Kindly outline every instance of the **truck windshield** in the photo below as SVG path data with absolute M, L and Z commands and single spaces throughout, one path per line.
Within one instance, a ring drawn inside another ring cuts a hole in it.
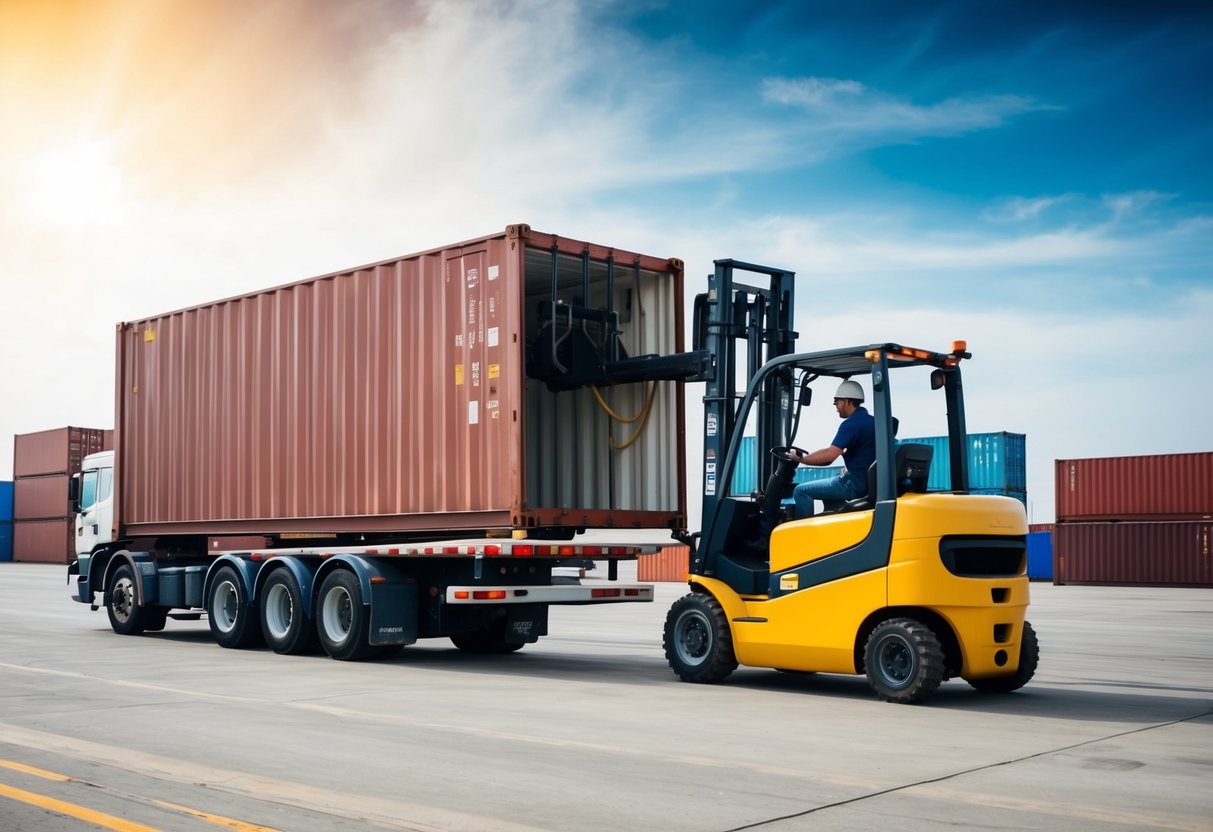
M 97 499 L 98 471 L 87 471 L 82 476 L 80 503 L 81 510 L 85 510 L 93 506 Z

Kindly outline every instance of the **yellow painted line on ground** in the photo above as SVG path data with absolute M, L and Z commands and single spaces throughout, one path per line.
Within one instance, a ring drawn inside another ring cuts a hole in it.
M 236 832 L 282 832 L 274 828 L 245 822 L 162 801 L 152 800 L 152 804 L 168 809 L 193 816 L 212 824 L 230 829 Z
M 71 782 L 74 778 L 23 764 L 5 760 L 0 760 L 0 767 L 1 767 L 50 780 L 61 782 Z
M 130 798 L 173 811 L 195 817 L 212 824 L 238 832 L 282 832 L 275 828 L 249 823 L 180 805 L 158 800 L 123 794 L 121 796 Z M 0 767 L 57 782 L 68 782 L 87 783 L 80 779 L 16 762 L 0 759 Z M 32 795 L 41 799 L 59 803 L 53 799 L 16 789 L 11 790 L 24 795 Z M 24 799 L 7 793 L 9 788 L 0 783 L 0 793 L 18 800 Z M 151 829 L 134 823 L 130 828 L 136 830 Z M 75 804 L 62 804 L 69 807 Z
M 49 797 L 0 784 L 0 795 L 15 800 L 95 825 L 114 832 L 161 832 L 155 828 L 132 822 L 110 815 Z

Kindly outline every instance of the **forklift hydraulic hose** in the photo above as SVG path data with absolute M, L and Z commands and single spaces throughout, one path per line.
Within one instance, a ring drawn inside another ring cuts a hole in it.
M 597 386 L 591 386 L 598 403 L 607 414 L 614 420 L 626 424 L 631 424 L 640 421 L 639 425 L 630 439 L 621 444 L 615 439 L 613 433 L 609 437 L 612 448 L 622 450 L 631 446 L 645 430 L 652 406 L 655 400 L 657 382 L 649 382 L 645 403 L 640 412 L 630 417 L 623 417 L 611 408 L 602 395 Z

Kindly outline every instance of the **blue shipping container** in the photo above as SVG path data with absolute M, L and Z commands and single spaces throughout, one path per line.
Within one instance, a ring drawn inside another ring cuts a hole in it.
M 0 521 L 0 562 L 11 561 L 13 556 L 13 523 L 10 521 Z
M 1030 532 L 1027 536 L 1027 575 L 1030 580 L 1053 580 L 1053 556 L 1052 533 L 1045 531 L 1043 532 Z
M 11 522 L 14 518 L 14 486 L 12 481 L 0 481 L 0 522 Z
M 1000 432 L 968 435 L 970 493 L 995 494 L 1015 497 L 1026 504 L 1026 438 L 1024 434 Z M 928 491 L 950 491 L 951 483 L 947 437 L 927 437 L 900 440 L 899 444 L 927 444 L 934 448 L 928 479 Z M 756 472 L 755 437 L 747 436 L 742 438 L 738 462 L 734 473 L 732 494 L 751 494 L 760 488 Z M 797 483 L 833 477 L 840 473 L 842 467 L 819 468 L 800 466 L 794 478 Z

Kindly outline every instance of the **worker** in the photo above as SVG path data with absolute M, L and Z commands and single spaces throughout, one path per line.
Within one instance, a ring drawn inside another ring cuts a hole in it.
M 863 407 L 864 393 L 862 386 L 854 380 L 844 380 L 835 392 L 834 405 L 843 422 L 829 446 L 804 455 L 794 450 L 789 452 L 789 457 L 802 465 L 823 466 L 832 464 L 841 455 L 846 466 L 837 477 L 801 483 L 793 489 L 794 510 L 796 519 L 812 517 L 814 513 L 814 500 L 819 498 L 828 509 L 831 504 L 860 498 L 868 494 L 868 469 L 876 458 L 875 424 L 873 416 Z

